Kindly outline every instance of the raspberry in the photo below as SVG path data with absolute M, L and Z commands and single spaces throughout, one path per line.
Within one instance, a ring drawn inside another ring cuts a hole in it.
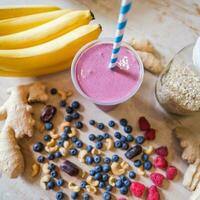
M 145 186 L 142 184 L 138 182 L 132 182 L 131 187 L 130 185 L 130 190 L 132 194 L 136 197 L 142 197 L 142 195 L 143 195 L 145 190 Z
M 150 129 L 145 132 L 144 135 L 145 139 L 148 140 L 154 140 L 155 138 L 155 129 L 150 128 Z
M 155 168 L 166 169 L 168 165 L 168 163 L 165 158 L 161 156 L 157 156 L 153 161 L 153 164 Z
M 151 173 L 150 178 L 155 185 L 161 187 L 163 182 L 165 178 L 162 174 L 158 173 L 154 172 L 156 173 Z
M 140 130 L 143 131 L 149 130 L 150 128 L 150 124 L 146 118 L 144 117 L 140 117 L 138 121 Z
M 161 146 L 155 149 L 155 153 L 160 156 L 166 157 L 168 154 L 168 150 L 167 146 Z
M 166 177 L 168 180 L 172 180 L 176 177 L 177 173 L 177 168 L 173 166 L 169 166 L 166 171 Z
M 160 195 L 158 190 L 156 186 L 153 185 L 149 187 L 147 191 L 147 195 L 146 200 L 160 200 Z

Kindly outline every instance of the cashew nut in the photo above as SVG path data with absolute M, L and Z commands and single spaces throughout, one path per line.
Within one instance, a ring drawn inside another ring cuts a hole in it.
M 120 164 L 120 165 L 124 170 L 128 170 L 130 167 L 130 166 L 126 161 L 122 161 Z
M 69 138 L 70 137 L 76 136 L 77 133 L 75 128 L 72 127 L 71 129 L 71 133 L 68 134 Z
M 50 180 L 51 176 L 49 175 L 43 175 L 45 176 L 41 177 L 40 181 L 40 185 L 42 188 L 46 190 L 47 188 L 46 187 L 46 183 Z
M 146 171 L 144 169 L 142 165 L 141 167 L 139 167 L 137 171 L 139 175 L 145 176 L 146 175 Z
M 70 142 L 69 141 L 65 141 L 63 145 L 65 149 L 69 149 L 70 145 Z
M 95 194 L 97 192 L 97 188 L 91 185 L 86 185 L 86 189 L 88 193 L 92 193 Z
M 85 171 L 82 171 L 81 176 L 81 178 L 86 178 L 88 175 L 89 174 Z
M 112 138 L 107 138 L 105 142 L 106 149 L 108 150 L 112 150 L 114 146 L 114 143 Z
M 80 187 L 75 184 L 76 183 L 70 182 L 68 184 L 68 188 L 74 192 L 79 192 L 80 191 Z
M 73 95 L 73 91 L 70 90 L 66 91 L 67 98 L 68 97 L 69 97 Z
M 64 128 L 67 127 L 71 126 L 71 123 L 66 121 L 67 122 L 62 122 L 60 126 L 60 130 L 63 131 L 64 131 Z
M 111 169 L 113 174 L 118 176 L 123 174 L 127 171 L 123 168 L 122 169 L 119 162 L 113 162 L 111 165 Z
M 65 147 L 60 147 L 59 150 L 62 155 L 63 156 L 67 156 L 68 152 L 67 149 L 63 148 Z
M 46 145 L 46 146 L 51 147 L 55 146 L 56 142 L 54 139 L 51 139 Z
M 108 181 L 111 186 L 115 186 L 116 178 L 114 176 L 110 176 Z
M 144 149 L 144 153 L 148 154 L 146 155 L 151 155 L 154 151 L 154 150 L 153 146 L 149 146 Z
M 49 135 L 52 137 L 50 138 L 57 139 L 61 136 L 56 132 L 56 131 L 54 128 L 53 130 L 49 132 Z
M 42 167 L 42 172 L 45 174 L 49 174 L 50 172 L 49 168 L 48 167 L 48 163 L 44 163 Z
M 86 181 L 89 185 L 96 186 L 94 187 L 98 186 L 99 182 L 98 180 L 93 180 L 93 177 L 92 176 L 88 176 L 86 180 Z
M 67 98 L 67 93 L 63 90 L 58 90 L 58 95 L 60 96 L 61 100 L 66 100 Z
M 58 150 L 58 146 L 56 145 L 52 147 L 47 146 L 45 147 L 45 151 L 49 153 L 50 151 L 51 153 L 54 152 Z
M 32 171 L 31 176 L 34 177 L 38 175 L 40 170 L 40 165 L 39 165 L 35 163 L 32 165 Z
M 85 158 L 87 154 L 87 152 L 84 148 L 83 150 L 80 150 L 78 156 L 79 161 L 82 163 L 86 162 L 85 161 Z
M 104 154 L 101 150 L 94 148 L 91 150 L 91 154 L 96 155 L 103 155 Z

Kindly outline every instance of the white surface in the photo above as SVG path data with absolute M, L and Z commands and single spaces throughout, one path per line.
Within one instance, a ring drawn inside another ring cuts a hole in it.
M 131 11 L 125 38 L 128 40 L 133 37 L 141 38 L 145 37 L 150 39 L 161 54 L 163 58 L 163 62 L 167 64 L 177 51 L 189 44 L 195 41 L 200 32 L 200 4 L 199 0 L 181 0 L 177 1 L 169 0 L 139 0 L 134 1 L 132 13 Z M 74 98 L 79 100 L 83 104 L 85 108 L 83 112 L 85 123 L 88 119 L 93 118 L 99 121 L 107 122 L 111 118 L 118 119 L 122 117 L 128 118 L 132 125 L 135 125 L 139 116 L 144 115 L 148 117 L 153 125 L 158 131 L 156 145 L 162 144 L 168 146 L 170 150 L 169 159 L 171 164 L 177 166 L 180 172 L 179 179 L 169 184 L 167 188 L 162 190 L 162 199 L 171 200 L 188 200 L 190 194 L 181 184 L 183 174 L 187 166 L 180 158 L 180 149 L 178 143 L 170 131 L 178 124 L 182 124 L 189 127 L 194 131 L 200 131 L 199 121 L 200 117 L 199 112 L 195 115 L 187 117 L 170 116 L 164 113 L 158 104 L 155 98 L 154 93 L 156 78 L 146 71 L 143 84 L 141 88 L 134 98 L 116 108 L 116 109 L 108 113 L 104 113 L 91 103 L 82 98 L 76 92 Z M 96 22 L 101 23 L 103 27 L 103 32 L 101 36 L 109 37 L 114 35 L 120 1 L 114 0 L 84 0 L 80 1 L 66 0 L 12 0 L 1 0 L 0 5 L 23 4 L 55 4 L 62 7 L 81 8 L 89 7 L 94 13 L 96 18 Z M 30 177 L 31 153 L 25 147 L 29 146 L 26 142 L 22 145 L 26 155 L 26 163 L 28 167 L 24 176 L 16 180 L 9 180 L 4 177 L 0 179 L 0 200 L 38 200 L 40 199 L 47 200 L 55 199 L 55 193 L 47 191 L 43 191 L 39 186 L 39 179 L 31 179 Z M 49 86 L 64 88 L 69 88 L 73 87 L 70 80 L 70 72 L 63 72 L 61 73 L 44 77 L 40 79 L 48 82 Z M 0 78 L 0 104 L 6 100 L 6 88 L 18 84 L 38 80 L 38 78 L 29 78 L 25 79 L 11 78 Z M 37 135 L 31 140 L 28 143 L 31 143 L 41 136 Z M 143 178 L 139 180 L 144 180 L 148 186 L 151 183 L 146 179 Z M 87 133 L 81 133 L 81 138 L 86 138 Z M 100 195 L 94 199 L 102 199 Z M 135 129 L 134 133 L 138 132 Z M 71 177 L 64 177 L 68 179 Z

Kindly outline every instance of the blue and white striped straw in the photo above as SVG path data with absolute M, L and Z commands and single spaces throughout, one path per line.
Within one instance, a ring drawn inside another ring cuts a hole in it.
M 112 52 L 111 59 L 109 65 L 110 70 L 111 68 L 115 67 L 118 59 L 118 55 L 120 50 L 120 48 L 124 33 L 127 22 L 127 15 L 130 10 L 132 2 L 132 0 L 122 0 L 119 16 L 118 20 L 117 29 L 115 34 L 115 38 L 114 40 Z

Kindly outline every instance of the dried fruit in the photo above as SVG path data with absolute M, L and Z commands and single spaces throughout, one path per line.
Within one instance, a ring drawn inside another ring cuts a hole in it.
M 165 178 L 162 174 L 158 173 L 154 172 L 156 173 L 152 173 L 150 176 L 150 178 L 155 185 L 161 187 L 162 187 L 163 182 Z
M 126 158 L 131 159 L 140 154 L 141 152 L 142 154 L 142 147 L 140 145 L 136 145 L 134 146 L 128 150 L 125 154 Z
M 144 193 L 145 189 L 145 186 L 142 184 L 138 182 L 132 182 L 131 187 L 130 185 L 130 190 L 132 194 L 136 197 L 142 197 Z
M 168 164 L 167 160 L 163 157 L 162 156 L 158 156 L 154 158 L 156 159 L 153 160 L 153 164 L 155 168 L 166 169 L 168 165 Z
M 158 190 L 156 186 L 153 185 L 149 187 L 147 191 L 147 195 L 146 200 L 160 200 L 160 195 Z
M 61 163 L 60 167 L 63 171 L 71 176 L 77 176 L 79 174 L 79 170 L 78 166 L 71 162 L 72 161 L 66 160 L 65 161 Z
M 150 129 L 150 124 L 146 118 L 144 117 L 140 117 L 138 123 L 139 123 L 139 127 L 141 131 L 146 131 Z
M 177 173 L 177 168 L 173 166 L 169 166 L 166 171 L 166 177 L 168 180 L 172 180 L 176 177 Z
M 145 139 L 148 140 L 154 140 L 155 139 L 156 133 L 155 129 L 150 128 L 150 129 L 145 132 L 144 135 Z
M 167 146 L 161 146 L 155 149 L 155 153 L 160 156 L 166 157 L 168 154 L 168 150 Z
M 55 107 L 51 105 L 46 105 L 48 106 L 45 106 L 42 110 L 40 117 L 41 121 L 45 122 L 49 122 L 54 116 L 55 115 L 57 110 L 56 107 Z

